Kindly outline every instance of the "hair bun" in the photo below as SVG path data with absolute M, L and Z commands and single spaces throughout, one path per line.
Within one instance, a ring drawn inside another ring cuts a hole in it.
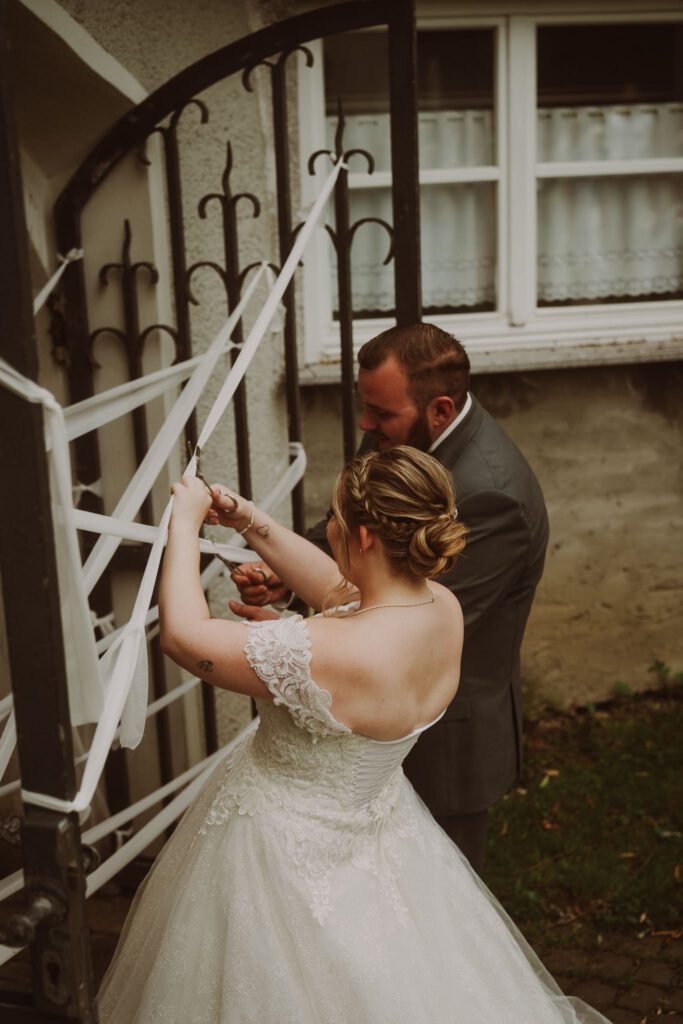
M 458 555 L 465 546 L 466 527 L 454 518 L 452 512 L 443 512 L 415 530 L 410 541 L 408 556 L 408 564 L 414 574 L 422 577 L 433 578 L 450 569 Z

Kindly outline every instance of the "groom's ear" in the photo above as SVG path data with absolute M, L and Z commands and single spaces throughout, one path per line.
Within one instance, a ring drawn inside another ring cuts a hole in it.
M 434 397 L 429 403 L 426 410 L 426 414 L 429 425 L 432 429 L 441 432 L 454 418 L 456 414 L 456 409 L 452 397 L 445 395 Z

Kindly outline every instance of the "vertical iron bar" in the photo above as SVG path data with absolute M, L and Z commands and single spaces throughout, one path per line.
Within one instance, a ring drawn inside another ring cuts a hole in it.
M 343 444 L 345 462 L 354 456 L 356 445 L 354 386 L 354 370 L 352 289 L 349 226 L 348 172 L 344 167 L 338 176 L 334 191 L 337 268 L 341 354 L 341 368 Z
M 5 500 L 0 506 L 0 553 L 9 657 L 17 730 L 17 740 L 23 787 L 68 801 L 76 791 L 60 604 L 56 583 L 56 566 L 42 409 L 0 388 L 0 436 L 11 441 L 2 445 L 2 476 L 21 500 Z M 31 947 L 33 984 L 37 1008 L 63 1018 L 95 1023 L 96 1016 L 85 907 L 85 878 L 80 850 L 79 816 L 39 809 L 29 804 L 25 808 L 21 843 L 28 900 L 48 890 L 58 893 L 66 906 L 65 914 L 39 921 Z M 0 355 L 26 376 L 35 379 L 38 371 L 32 316 L 25 219 L 17 140 L 9 77 L 8 4 L 0 0 L 0 277 Z M 27 515 L 26 500 L 34 503 Z
M 272 66 L 272 98 L 277 191 L 277 205 L 280 266 L 284 265 L 290 249 L 292 237 L 291 188 L 290 178 L 286 80 L 286 60 L 280 59 Z M 294 278 L 282 298 L 286 313 L 284 328 L 285 378 L 288 420 L 288 435 L 290 443 L 301 441 L 301 420 L 298 375 L 298 360 Z M 296 532 L 303 533 L 305 524 L 303 482 L 299 482 L 292 492 L 292 507 L 293 527 Z
M 171 256 L 177 337 L 176 346 L 176 359 L 183 360 L 192 357 L 191 322 L 187 289 L 187 268 L 182 197 L 182 184 L 177 136 L 177 127 L 174 123 L 161 132 L 164 146 L 169 221 L 171 238 Z M 212 687 L 202 682 L 201 689 L 202 707 L 207 753 L 213 753 L 217 748 L 215 699 Z M 168 770 L 170 755 L 170 737 L 168 715 L 164 710 L 165 719 L 164 726 L 157 724 L 157 735 L 159 744 L 162 776 Z M 152 642 L 153 672 L 153 684 L 156 697 L 161 696 L 158 680 L 165 679 L 165 667 L 157 638 Z M 195 410 L 193 410 L 185 429 L 185 438 L 194 448 L 198 436 Z
M 226 182 L 223 219 L 224 241 L 225 276 L 228 304 L 229 316 L 239 303 L 240 296 L 239 279 L 239 251 L 235 209 L 228 181 Z M 246 379 L 243 379 L 235 392 L 234 401 L 234 416 L 238 472 L 240 491 L 247 498 L 252 498 L 252 486 L 248 426 Z M 236 344 L 243 343 L 243 328 L 241 319 L 233 331 L 233 339 Z M 231 353 L 231 362 L 233 366 L 240 353 L 233 349 Z
M 162 131 L 165 159 L 169 222 L 171 239 L 171 253 L 174 299 L 177 335 L 177 347 L 176 356 L 179 361 L 192 357 L 191 325 L 187 287 L 187 269 L 180 164 L 176 131 L 176 126 L 172 125 Z M 185 432 L 186 439 L 194 446 L 197 440 L 196 413 L 193 411 L 188 421 Z
M 139 378 L 143 373 L 136 281 L 136 270 L 130 259 L 130 230 L 126 221 L 126 235 L 122 263 L 122 287 L 124 322 L 124 330 L 127 341 L 126 349 L 128 362 L 129 376 L 131 380 Z M 170 781 L 173 777 L 172 744 L 168 709 L 163 709 L 154 717 L 159 753 L 160 774 L 162 783 Z M 155 699 L 164 696 L 166 692 L 164 663 L 158 637 L 149 642 L 152 686 Z M 145 408 L 139 407 L 132 411 L 135 455 L 137 464 L 141 463 L 148 450 L 148 435 Z M 152 494 L 148 494 L 142 505 L 142 517 L 149 524 L 153 524 Z
M 394 0 L 389 13 L 389 59 L 392 181 L 396 318 L 398 326 L 420 322 L 422 312 L 421 287 L 419 176 L 417 98 L 417 47 L 414 5 L 413 0 Z

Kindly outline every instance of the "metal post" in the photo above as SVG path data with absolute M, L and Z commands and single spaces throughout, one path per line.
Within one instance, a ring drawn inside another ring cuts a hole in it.
M 0 388 L 0 464 L 6 495 L 0 507 L 0 555 L 9 656 L 23 787 L 69 801 L 76 791 L 59 597 L 56 584 L 56 567 L 42 409 Z M 35 1008 L 0 1003 L 1 1019 L 46 1020 L 44 1013 L 83 1022 L 96 1022 L 85 904 L 85 878 L 81 859 L 79 817 L 26 806 L 22 830 L 22 848 L 28 909 L 2 926 L 5 940 L 30 941 Z M 8 75 L 7 0 L 0 0 L 0 275 L 0 355 L 27 377 L 36 378 L 37 370 L 19 156 Z
M 272 93 L 275 161 L 276 167 L 278 228 L 280 265 L 284 265 L 292 243 L 291 185 L 290 178 L 286 80 L 286 52 L 272 66 Z M 289 442 L 301 441 L 301 421 L 298 370 L 298 360 L 294 279 L 292 279 L 283 297 L 283 303 L 286 312 L 284 327 L 285 373 Z M 303 485 L 301 481 L 291 492 L 293 527 L 299 534 L 304 532 L 305 520 Z
M 390 11 L 389 30 L 389 57 L 393 216 L 394 238 L 396 318 L 398 325 L 409 325 L 420 321 L 422 313 L 421 287 L 419 177 L 417 103 L 417 49 L 414 5 L 413 0 L 394 0 Z

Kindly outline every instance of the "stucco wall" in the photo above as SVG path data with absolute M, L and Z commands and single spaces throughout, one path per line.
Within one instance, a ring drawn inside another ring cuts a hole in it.
M 536 598 L 523 649 L 523 671 L 529 712 L 548 702 L 562 708 L 612 697 L 616 682 L 625 682 L 634 690 L 647 688 L 655 681 L 647 669 L 656 658 L 678 670 L 682 669 L 681 626 L 683 615 L 683 475 L 681 460 L 683 421 L 680 399 L 683 372 L 678 364 L 547 371 L 524 374 L 478 375 L 472 389 L 525 453 L 543 486 L 549 510 L 551 538 L 545 575 Z M 304 396 L 305 434 L 310 468 L 306 510 L 311 524 L 323 513 L 340 460 L 340 404 L 338 387 L 307 388 Z

